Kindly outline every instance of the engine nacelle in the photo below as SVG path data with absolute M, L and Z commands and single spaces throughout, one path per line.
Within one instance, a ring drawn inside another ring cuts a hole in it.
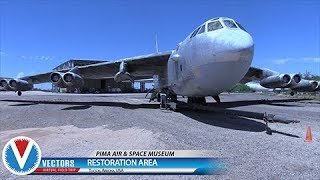
M 115 74 L 117 75 L 114 76 L 114 79 L 116 82 L 120 82 L 128 80 L 133 81 L 133 79 L 129 72 L 128 73 L 128 68 L 126 63 L 123 60 L 120 64 L 119 68 L 119 72 Z
M 266 88 L 281 88 L 285 87 L 290 83 L 291 79 L 290 75 L 286 74 L 282 74 L 278 75 L 273 75 L 265 78 L 261 80 L 260 85 Z
M 273 91 L 273 89 L 267 88 L 266 88 L 262 86 L 257 82 L 249 82 L 245 84 L 247 86 L 252 90 L 255 92 L 257 91 L 260 92 L 267 92 L 271 91 L 269 92 Z
M 319 83 L 317 81 L 301 80 L 300 83 L 299 83 L 295 86 L 291 88 L 292 90 L 300 92 L 311 92 L 317 90 Z
M 300 84 L 300 82 L 302 79 L 301 75 L 297 74 L 290 74 L 291 79 L 290 83 L 284 88 L 290 88 L 295 87 L 299 82 Z
M 132 77 L 131 76 L 128 72 L 122 73 L 123 72 L 119 72 L 114 76 L 114 80 L 117 82 L 120 82 L 128 80 L 133 81 Z
M 61 88 L 65 88 L 67 87 L 64 81 L 63 80 L 64 73 L 57 72 L 53 72 L 52 74 L 51 72 L 50 78 L 51 82 L 56 86 Z
M 75 73 L 71 72 L 68 72 L 63 75 L 63 80 L 67 87 L 72 88 L 78 88 L 83 86 L 84 84 L 84 79 L 79 75 Z
M 8 84 L 11 89 L 15 91 L 28 91 L 33 89 L 33 84 L 30 83 L 24 80 L 18 79 L 11 79 Z
M 9 91 L 13 91 L 14 90 L 10 88 L 8 80 L 4 79 L 1 79 L 0 82 L 0 88 L 3 90 Z

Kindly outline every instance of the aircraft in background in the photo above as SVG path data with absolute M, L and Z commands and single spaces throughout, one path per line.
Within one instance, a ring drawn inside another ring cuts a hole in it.
M 266 88 L 289 88 L 298 91 L 313 91 L 319 88 L 318 82 L 302 80 L 300 74 L 281 74 L 272 70 L 250 67 L 253 58 L 254 50 L 254 44 L 251 35 L 237 22 L 231 18 L 223 17 L 208 20 L 199 26 L 182 41 L 177 46 L 176 50 L 122 59 L 112 62 L 106 62 L 53 72 L 46 73 L 14 79 L 1 79 L 0 84 L 1 88 L 7 90 L 16 91 L 20 97 L 22 91 L 27 91 L 32 89 L 34 84 L 50 82 L 61 88 L 77 88 L 83 86 L 85 79 L 107 79 L 112 78 L 117 82 L 138 80 L 152 78 L 154 82 L 154 87 L 156 92 L 166 94 L 160 97 L 162 103 L 177 101 L 177 95 L 188 96 L 188 103 L 206 103 L 205 96 L 211 96 L 218 102 L 220 102 L 219 94 L 229 89 L 238 82 L 245 83 L 252 81 L 259 81 L 260 85 Z

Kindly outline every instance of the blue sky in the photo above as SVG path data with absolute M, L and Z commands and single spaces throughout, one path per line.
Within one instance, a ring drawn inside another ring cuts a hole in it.
M 0 42 L 1 67 L 0 76 L 11 77 L 30 75 L 49 71 L 54 67 L 71 58 L 88 59 L 99 59 L 112 60 L 155 52 L 154 37 L 157 32 L 160 51 L 171 50 L 201 23 L 213 17 L 225 16 L 233 18 L 242 24 L 253 37 L 255 45 L 255 53 L 252 66 L 269 68 L 281 72 L 289 73 L 310 71 L 315 74 L 320 74 L 320 1 L 316 0 L 296 1 L 291 0 L 287 1 L 282 0 L 274 1 L 217 1 L 211 0 L 205 1 L 201 0 L 191 1 L 152 1 L 114 0 L 110 1 L 104 0 L 74 0 L 70 1 L 54 0 L 48 1 L 0 0 L 1 31 Z

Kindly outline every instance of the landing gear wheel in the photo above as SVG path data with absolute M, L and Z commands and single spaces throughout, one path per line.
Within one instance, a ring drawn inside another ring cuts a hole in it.
M 293 96 L 294 96 L 295 93 L 294 92 L 290 92 L 290 95 Z
M 218 95 L 216 96 L 212 96 L 213 98 L 218 104 L 221 103 L 220 97 Z
M 17 93 L 18 96 L 21 96 L 22 94 L 21 90 L 20 92 L 19 90 Z

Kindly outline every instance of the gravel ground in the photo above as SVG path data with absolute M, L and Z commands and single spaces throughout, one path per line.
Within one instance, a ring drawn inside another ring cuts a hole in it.
M 176 112 L 159 110 L 157 103 L 148 103 L 143 94 L 101 94 L 91 95 L 57 94 L 38 92 L 28 92 L 19 97 L 9 92 L 0 92 L 0 147 L 1 151 L 6 142 L 15 136 L 22 135 L 33 138 L 40 145 L 44 157 L 79 156 L 87 157 L 93 150 L 102 149 L 151 149 L 212 150 L 216 152 L 217 157 L 225 157 L 228 168 L 226 174 L 209 176 L 108 176 L 106 178 L 125 179 L 213 179 L 320 179 L 320 102 L 315 100 L 297 99 L 272 95 L 250 94 L 222 94 L 221 99 L 223 103 L 218 106 L 230 109 L 234 109 L 255 112 L 265 112 L 279 115 L 302 122 L 295 124 L 282 124 L 274 123 L 269 125 L 274 131 L 273 135 L 266 135 L 263 121 L 241 117 L 229 116 L 206 111 L 181 110 Z M 94 176 L 28 176 L 29 179 L 64 179 L 68 178 L 87 179 Z M 11 174 L 0 162 L 1 179 L 12 179 L 21 178 Z M 304 142 L 306 130 L 309 125 L 312 130 L 314 142 L 310 143 Z M 269 99 L 267 104 L 261 104 L 261 99 Z M 105 179 L 106 176 L 95 176 L 94 178 Z M 213 100 L 207 99 L 214 106 Z M 186 99 L 180 98 L 184 102 Z

